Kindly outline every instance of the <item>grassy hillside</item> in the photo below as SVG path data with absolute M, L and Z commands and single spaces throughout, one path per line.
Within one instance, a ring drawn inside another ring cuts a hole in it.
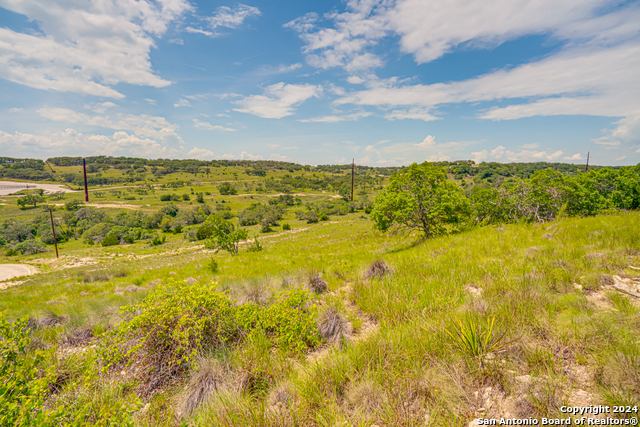
M 172 233 L 164 245 L 85 246 L 76 241 L 63 244 L 63 257 L 56 261 L 50 253 L 0 259 L 4 262 L 22 261 L 38 267 L 42 272 L 0 292 L 0 306 L 10 321 L 26 314 L 32 319 L 28 355 L 40 354 L 39 369 L 48 368 L 42 400 L 44 408 L 65 408 L 58 422 L 109 425 L 221 425 L 382 426 L 467 425 L 477 417 L 567 417 L 559 412 L 561 405 L 637 405 L 640 399 L 640 312 L 637 299 L 614 288 L 615 281 L 640 275 L 632 266 L 640 267 L 640 216 L 636 213 L 564 219 L 550 223 L 477 228 L 458 234 L 418 242 L 415 236 L 387 236 L 373 230 L 365 215 L 358 211 L 312 225 L 290 219 L 292 231 L 280 229 L 261 237 L 262 252 L 215 253 Z M 159 206 L 158 193 L 176 189 L 157 189 L 135 204 Z M 142 343 L 142 347 L 123 359 L 114 358 L 113 353 Z M 239 207 L 250 203 L 250 196 L 224 196 Z M 119 306 L 134 306 L 130 313 L 119 311 Z M 608 416 L 636 417 L 635 412 Z M 288 313 L 286 319 L 277 320 L 279 313 Z

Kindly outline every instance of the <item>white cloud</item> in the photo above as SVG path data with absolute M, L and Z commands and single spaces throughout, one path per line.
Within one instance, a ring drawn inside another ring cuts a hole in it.
M 264 89 L 264 95 L 252 95 L 233 102 L 243 108 L 235 108 L 234 111 L 252 114 L 264 118 L 275 118 L 277 119 L 294 114 L 295 107 L 310 98 L 319 96 L 322 92 L 322 87 L 308 84 L 301 85 L 287 84 L 281 82 L 270 86 Z
M 356 76 L 349 76 L 347 79 L 348 82 L 352 84 L 361 84 L 366 82 L 366 80 L 360 77 Z
M 504 154 L 505 154 L 506 150 L 507 149 L 503 146 L 499 146 L 491 150 L 491 156 L 495 159 L 501 159 Z
M 415 144 L 416 147 L 424 148 L 436 146 L 435 137 L 431 135 L 428 135 L 428 136 L 424 138 L 422 142 Z
M 213 32 L 204 30 L 200 28 L 194 28 L 189 26 L 185 28 L 186 32 L 198 34 L 202 34 L 209 37 L 213 37 L 219 35 Z
M 270 160 L 281 161 L 286 162 L 290 162 L 292 161 L 289 157 L 275 153 L 274 153 L 269 156 Z
M 11 108 L 10 107 L 9 112 L 14 113 L 23 111 L 23 108 Z
M 181 99 L 176 103 L 175 102 L 174 107 L 191 107 L 191 105 L 189 101 L 185 99 Z
M 201 148 L 194 147 L 187 153 L 187 157 L 189 157 L 197 159 L 210 160 L 216 157 L 214 152 L 210 150 Z
M 223 127 L 218 125 L 213 125 L 207 122 L 203 122 L 198 120 L 199 119 L 193 119 L 194 125 L 195 127 L 204 129 L 209 130 L 231 131 L 236 131 L 236 129 Z
M 537 143 L 529 143 L 525 144 L 522 144 L 521 147 L 527 149 L 535 149 L 539 147 L 539 144 Z
M 258 74 L 265 76 L 278 74 L 287 73 L 298 69 L 304 66 L 300 63 L 295 63 L 290 65 L 286 65 L 282 64 L 276 67 L 272 66 L 264 66 L 258 69 Z
M 480 163 L 489 157 L 489 153 L 486 149 L 478 152 L 472 152 L 471 155 L 471 159 L 475 161 L 475 163 Z
M 229 115 L 222 113 L 220 113 L 215 115 L 218 117 L 230 117 Z
M 100 114 L 101 114 L 105 113 L 107 109 L 111 108 L 116 106 L 117 105 L 111 102 L 102 102 L 104 103 L 85 104 L 84 107 L 85 109 L 89 109 L 94 112 Z
M 155 105 L 154 106 L 156 105 L 156 100 L 150 99 L 144 99 L 145 101 L 151 105 Z
M 182 143 L 182 139 L 177 133 L 178 126 L 170 123 L 164 117 L 152 116 L 144 114 L 140 115 L 123 114 L 119 113 L 114 117 L 108 116 L 91 115 L 83 113 L 79 113 L 69 109 L 61 108 L 43 108 L 36 111 L 43 117 L 57 122 L 77 123 L 122 131 L 124 130 L 133 132 L 135 135 L 146 138 L 153 138 L 162 140 L 171 144 L 177 144 Z
M 582 160 L 582 157 L 580 153 L 577 153 L 572 156 L 566 157 L 564 157 L 564 160 Z
M 400 50 L 414 55 L 416 62 L 423 63 L 435 60 L 462 43 L 477 48 L 493 47 L 502 43 L 525 35 L 551 33 L 563 38 L 569 36 L 566 27 L 582 24 L 601 8 L 610 3 L 605 0 L 541 0 L 533 2 L 525 0 L 500 0 L 489 2 L 481 0 L 450 0 L 445 3 L 432 1 L 426 5 L 424 0 L 400 0 L 389 11 L 383 10 L 388 20 L 388 25 L 400 38 Z
M 2 1 L 1 7 L 21 15 L 38 24 L 39 29 L 31 33 L 22 33 L 0 27 L 0 78 L 39 89 L 66 92 L 73 92 L 120 99 L 125 96 L 110 86 L 122 83 L 159 87 L 163 87 L 172 83 L 153 74 L 149 53 L 154 44 L 154 37 L 162 36 L 170 23 L 193 7 L 185 0 L 167 0 L 154 3 L 146 0 L 134 1 L 103 2 L 52 0 L 45 2 L 36 0 Z
M 263 155 L 254 155 L 245 151 L 242 151 L 240 155 L 228 154 L 224 154 L 220 157 L 221 159 L 236 160 L 236 159 L 243 160 L 259 160 L 263 159 Z
M 304 122 L 316 122 L 333 123 L 345 121 L 356 121 L 362 118 L 371 116 L 374 113 L 368 112 L 363 111 L 355 113 L 343 115 L 332 115 L 313 118 L 307 119 L 301 119 L 297 121 Z
M 174 44 L 180 45 L 184 45 L 184 41 L 181 39 L 169 39 L 168 42 Z
M 217 29 L 219 27 L 224 27 L 234 29 L 238 27 L 243 23 L 245 19 L 251 16 L 258 16 L 262 14 L 258 8 L 242 4 L 238 4 L 238 7 L 232 8 L 225 6 L 218 7 L 215 13 L 210 17 L 206 19 L 213 30 Z
M 387 18 L 377 14 L 371 15 L 371 8 L 361 7 L 364 3 L 372 4 L 378 2 L 360 2 L 348 1 L 347 6 L 348 12 L 330 14 L 328 18 L 334 20 L 334 28 L 317 28 L 315 23 L 319 20 L 317 14 L 312 13 L 296 19 L 284 25 L 285 27 L 294 30 L 305 43 L 303 51 L 307 56 L 307 63 L 315 67 L 325 69 L 336 67 L 343 67 L 350 73 L 362 71 L 381 66 L 384 62 L 378 56 L 365 50 L 373 45 L 386 34 L 385 26 L 387 22 Z
M 391 121 L 409 119 L 428 121 L 440 120 L 440 118 L 433 115 L 429 113 L 427 109 L 423 108 L 408 108 L 410 109 L 393 110 L 386 114 L 385 114 L 384 118 Z
M 626 157 L 627 156 L 622 156 L 617 158 L 616 157 L 615 161 L 621 161 L 625 159 Z
M 38 153 L 39 157 L 43 158 L 63 152 L 69 155 L 116 155 L 139 156 L 151 158 L 164 157 L 178 157 L 182 152 L 172 147 L 149 138 L 141 138 L 123 131 L 115 132 L 112 136 L 100 135 L 85 135 L 73 129 L 67 129 L 63 131 L 51 132 L 47 131 L 40 135 L 36 135 L 18 132 L 11 134 L 0 131 L 0 149 L 9 155 L 19 156 L 28 153 Z
M 368 158 L 372 159 L 374 155 L 377 159 L 375 164 L 396 165 L 400 165 L 415 162 L 450 160 L 454 154 L 457 158 L 458 156 L 467 157 L 467 154 L 461 154 L 461 149 L 477 143 L 477 141 L 453 141 L 442 143 L 437 143 L 434 135 L 427 135 L 421 142 L 404 142 L 385 145 L 388 141 L 381 141 L 375 144 L 368 145 L 364 150 L 367 154 Z M 484 153 L 471 153 L 477 156 L 481 154 L 486 158 L 488 154 L 485 149 Z M 373 162 L 366 162 L 370 164 Z

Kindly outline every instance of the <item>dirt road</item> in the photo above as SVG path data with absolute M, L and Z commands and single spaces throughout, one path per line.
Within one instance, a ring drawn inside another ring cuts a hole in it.
M 16 277 L 32 275 L 38 272 L 36 268 L 32 266 L 21 264 L 0 264 L 0 282 L 9 280 Z

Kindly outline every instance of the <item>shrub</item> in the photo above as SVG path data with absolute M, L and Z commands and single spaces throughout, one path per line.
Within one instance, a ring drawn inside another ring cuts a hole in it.
M 288 223 L 284 223 L 282 226 L 282 228 L 284 231 L 291 230 L 291 225 Z
M 218 187 L 218 188 L 221 195 L 233 195 L 237 194 L 237 189 L 229 184 L 230 183 L 225 183 Z
M 218 273 L 219 269 L 219 265 L 217 261 L 213 258 L 212 258 L 207 265 L 208 269 L 213 273 Z
M 179 282 L 173 280 L 166 286 L 157 288 L 142 302 L 123 308 L 123 320 L 105 335 L 100 347 L 100 354 L 108 368 L 126 364 L 135 364 L 144 369 L 154 384 L 160 385 L 185 372 L 196 359 L 197 354 L 205 349 L 212 350 L 256 333 L 265 334 L 273 346 L 293 351 L 301 351 L 319 344 L 320 340 L 315 323 L 316 308 L 311 302 L 309 294 L 300 288 L 285 292 L 268 306 L 259 305 L 252 303 L 236 306 L 228 296 L 215 290 L 216 282 L 208 284 Z
M 280 205 L 267 205 L 259 203 L 253 203 L 251 206 L 238 212 L 239 223 L 241 226 L 254 225 L 260 223 L 264 226 L 266 223 L 268 227 L 275 224 L 280 218 L 281 220 L 284 210 Z
M 76 211 L 81 207 L 83 203 L 79 200 L 71 200 L 67 202 L 66 202 L 63 208 L 67 211 Z
M 153 246 L 157 246 L 165 243 L 166 239 L 166 235 L 161 237 L 157 235 L 152 238 L 151 243 Z
M 247 250 L 250 252 L 258 252 L 263 250 L 263 248 L 261 244 L 259 242 L 257 235 L 255 235 L 253 240 L 251 244 L 248 246 Z
M 236 229 L 234 225 L 229 221 L 224 219 L 218 215 L 212 215 L 208 217 L 203 226 L 211 229 L 211 237 L 205 241 L 205 247 L 208 249 L 220 249 L 225 250 L 233 255 L 237 255 L 238 253 L 239 242 L 248 238 L 248 231 L 244 229 Z
M 305 212 L 301 211 L 296 212 L 296 217 L 300 220 L 306 220 L 308 224 L 315 223 L 317 223 L 319 220 L 318 216 L 316 212 L 312 210 L 312 211 Z
M 185 194 L 182 195 L 182 200 L 187 201 L 191 200 L 190 199 L 190 196 L 189 195 L 185 193 Z
M 102 241 L 101 245 L 104 247 L 117 245 L 119 244 L 119 240 L 116 234 L 114 233 L 108 233 Z
M 10 249 L 17 253 L 18 252 L 24 255 L 27 255 L 39 253 L 49 252 L 50 250 L 46 248 L 40 240 L 36 239 L 31 239 L 16 244 Z
M 26 317 L 19 319 L 12 323 L 7 322 L 4 317 L 4 312 L 0 312 L 0 367 L 0 425 L 5 426 L 57 425 L 63 414 L 64 406 L 51 409 L 47 409 L 44 404 L 48 393 L 48 385 L 55 376 L 50 368 L 43 372 L 39 369 L 44 362 L 44 354 L 38 349 L 35 354 L 27 355 L 27 348 L 31 342 L 29 335 L 28 321 Z
M 160 201 L 171 201 L 171 195 L 166 194 L 168 195 L 161 195 L 160 197 Z
M 136 361 L 134 357 L 138 357 L 141 364 L 151 369 L 146 374 L 152 375 L 160 382 L 164 382 L 185 371 L 202 348 L 214 348 L 234 338 L 237 333 L 233 320 L 233 305 L 227 296 L 214 290 L 215 284 L 190 284 L 172 281 L 171 286 L 159 287 L 144 300 L 134 305 L 124 308 L 122 314 L 125 319 L 107 334 L 107 338 L 100 350 L 103 357 L 109 367 L 124 363 L 132 363 Z

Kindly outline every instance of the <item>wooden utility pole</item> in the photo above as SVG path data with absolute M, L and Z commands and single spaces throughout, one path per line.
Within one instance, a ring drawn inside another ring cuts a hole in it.
M 351 200 L 353 203 L 353 199 L 354 183 L 354 159 L 352 159 L 352 172 L 351 189 Z
M 53 237 L 54 237 L 54 242 L 56 254 L 56 258 L 60 257 L 59 256 L 58 254 L 57 241 L 56 237 L 54 224 L 52 215 L 52 211 L 53 210 L 49 209 L 50 213 L 51 224 Z
M 589 161 L 589 157 L 590 153 L 589 151 L 588 154 L 586 163 L 586 167 L 585 172 L 588 172 Z
M 83 167 L 84 177 L 85 195 L 85 202 L 89 202 L 88 186 L 87 182 L 86 167 L 86 163 L 84 157 L 83 160 Z

